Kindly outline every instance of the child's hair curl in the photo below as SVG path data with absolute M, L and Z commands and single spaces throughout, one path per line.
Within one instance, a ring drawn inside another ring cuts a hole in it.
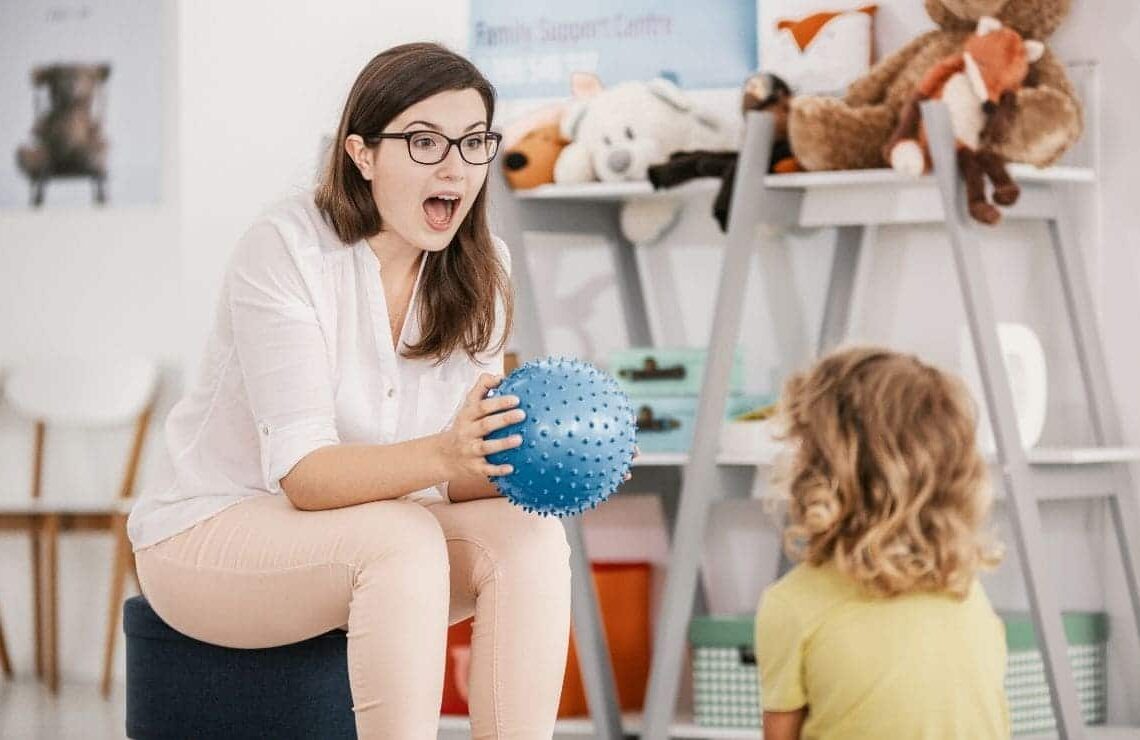
M 833 353 L 787 382 L 778 411 L 784 438 L 794 447 L 777 478 L 790 497 L 785 543 L 791 557 L 815 565 L 830 563 L 878 595 L 888 596 L 917 591 L 939 591 L 965 597 L 979 570 L 994 567 L 1001 559 L 1001 548 L 979 532 L 991 504 L 987 466 L 976 446 L 974 405 L 962 382 L 910 356 L 875 347 L 855 347 Z

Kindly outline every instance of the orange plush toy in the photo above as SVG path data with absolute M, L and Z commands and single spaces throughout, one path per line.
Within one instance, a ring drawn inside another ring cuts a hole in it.
M 555 122 L 535 129 L 527 133 L 506 152 L 503 161 L 504 171 L 509 185 L 514 189 L 526 189 L 554 182 L 554 167 L 560 153 L 569 142 L 560 135 L 559 123 Z
M 966 184 L 969 213 L 980 223 L 995 224 L 1001 220 L 1000 211 L 986 199 L 985 176 L 994 184 L 994 202 L 1007 206 L 1014 204 L 1020 195 L 1020 189 L 1007 172 L 1005 159 L 993 149 L 993 142 L 1001 140 L 1016 111 L 1016 94 L 1028 75 L 1030 64 L 1041 58 L 1045 47 L 1040 41 L 1024 41 L 1020 34 L 993 18 L 986 17 L 979 21 L 976 34 L 966 42 L 963 50 L 933 66 L 922 79 L 913 98 L 903 110 L 899 125 L 884 149 L 884 156 L 897 172 L 917 176 L 930 169 L 930 158 L 919 105 L 923 100 L 942 100 L 948 107 L 957 148 L 957 160 Z

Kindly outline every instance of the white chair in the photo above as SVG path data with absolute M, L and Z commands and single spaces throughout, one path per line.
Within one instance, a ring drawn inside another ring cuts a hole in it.
M 148 430 L 158 383 L 158 368 L 152 361 L 141 358 L 96 358 L 64 357 L 33 361 L 11 368 L 4 387 L 4 397 L 15 414 L 35 423 L 31 500 L 16 502 L 0 501 L 0 528 L 26 528 L 31 530 L 37 672 L 53 693 L 58 691 L 58 650 L 57 542 L 60 530 L 99 530 L 112 532 L 115 539 L 102 683 L 103 696 L 109 695 L 113 654 L 127 573 L 134 575 L 134 561 L 125 528 L 143 444 Z M 46 428 L 104 429 L 134 425 L 134 437 L 116 499 L 103 502 L 70 502 L 64 497 L 41 497 Z

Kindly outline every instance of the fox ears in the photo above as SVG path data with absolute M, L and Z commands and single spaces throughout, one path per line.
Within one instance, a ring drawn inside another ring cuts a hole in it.
M 1035 40 L 1029 40 L 1025 42 L 1025 47 L 1027 54 L 1028 62 L 1033 63 L 1038 61 L 1043 57 L 1045 50 L 1045 45 L 1043 42 Z
M 996 18 L 989 16 L 983 16 L 978 20 L 976 34 L 982 36 L 1000 30 L 1003 26 L 1002 22 Z M 1031 64 L 1040 60 L 1044 54 L 1045 50 L 1045 46 L 1043 42 L 1035 40 L 1026 40 L 1024 44 L 1028 60 Z

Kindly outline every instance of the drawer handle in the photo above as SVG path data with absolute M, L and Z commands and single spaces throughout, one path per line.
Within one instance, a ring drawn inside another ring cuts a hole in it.
M 664 432 L 677 429 L 681 426 L 680 420 L 672 417 L 655 417 L 652 407 L 648 405 L 643 405 L 638 408 L 636 423 L 638 432 Z
M 677 380 L 686 378 L 686 369 L 684 365 L 675 365 L 667 367 L 658 367 L 656 359 L 651 356 L 645 358 L 641 368 L 621 368 L 618 373 L 620 377 L 636 381 L 671 380 Z

